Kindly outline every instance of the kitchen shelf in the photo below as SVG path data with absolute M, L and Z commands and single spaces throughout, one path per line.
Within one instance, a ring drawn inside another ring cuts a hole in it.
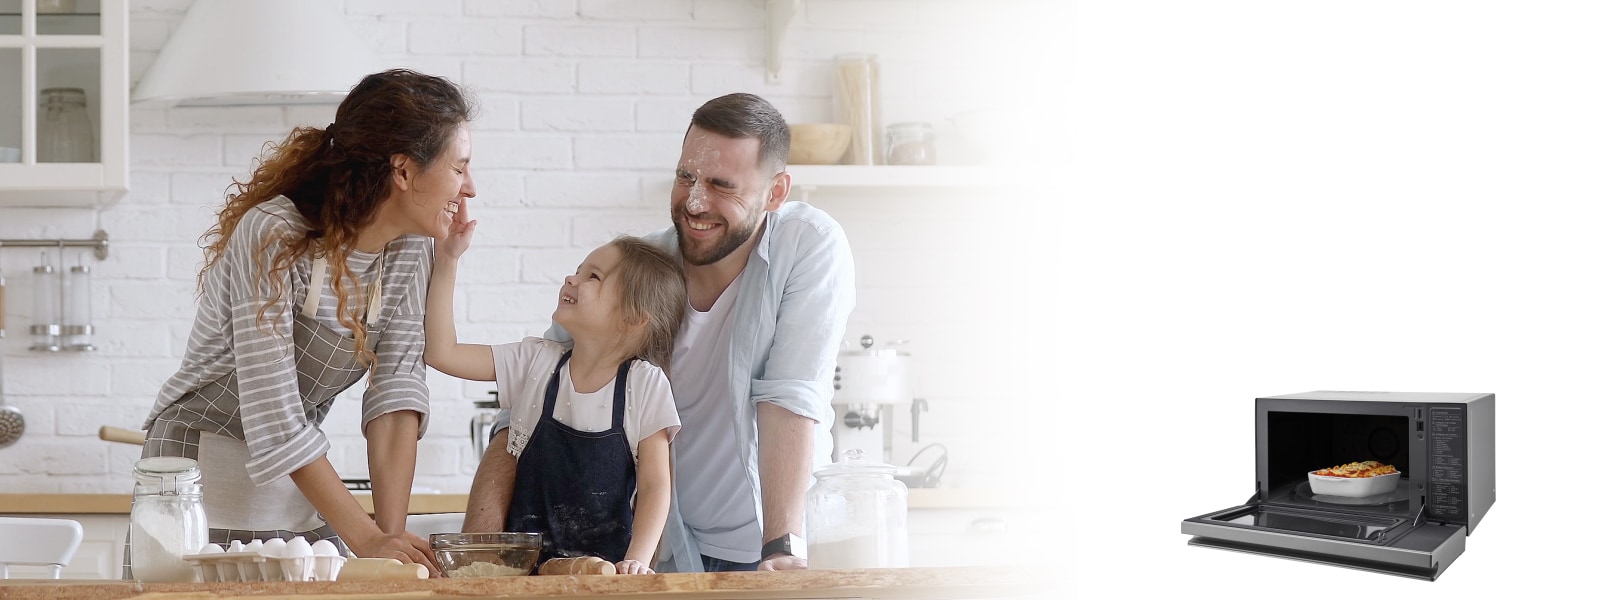
M 825 188 L 906 188 L 929 187 L 979 187 L 1002 186 L 1014 179 L 1013 173 L 1006 169 L 989 166 L 911 166 L 791 165 L 786 168 L 791 176 L 791 185 L 805 192 Z

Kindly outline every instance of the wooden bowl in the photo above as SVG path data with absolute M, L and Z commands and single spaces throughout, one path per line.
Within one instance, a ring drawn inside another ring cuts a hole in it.
M 833 123 L 803 123 L 790 125 L 791 143 L 788 163 L 804 165 L 826 165 L 837 164 L 849 147 L 851 139 L 852 129 L 849 125 Z

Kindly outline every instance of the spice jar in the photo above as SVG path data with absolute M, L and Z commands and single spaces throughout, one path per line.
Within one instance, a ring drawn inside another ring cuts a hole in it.
M 86 109 L 86 98 L 84 90 L 79 88 L 50 88 L 40 91 L 40 104 L 38 134 L 38 162 L 64 162 L 86 163 L 95 161 L 95 145 L 93 132 Z
M 907 515 L 907 488 L 893 476 L 898 469 L 893 465 L 863 461 L 861 449 L 847 450 L 845 460 L 819 469 L 816 474 L 817 480 L 807 493 L 806 516 L 808 567 L 812 569 L 879 568 L 909 566 Z
M 141 582 L 188 582 L 199 581 L 197 570 L 182 557 L 198 553 L 209 540 L 209 528 L 202 501 L 199 466 L 195 460 L 179 457 L 151 457 L 139 460 L 132 469 L 136 482 L 130 514 L 130 565 L 134 579 Z
M 936 153 L 932 123 L 924 122 L 908 122 L 889 125 L 887 130 L 888 144 L 887 163 L 891 165 L 931 165 L 936 163 Z

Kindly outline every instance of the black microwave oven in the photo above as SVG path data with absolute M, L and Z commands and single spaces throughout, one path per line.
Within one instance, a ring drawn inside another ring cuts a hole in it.
M 1181 526 L 1191 545 L 1268 555 L 1432 580 L 1437 578 L 1465 549 L 1465 540 L 1495 501 L 1494 394 L 1484 393 L 1447 393 L 1320 391 L 1260 398 L 1255 401 L 1255 487 L 1246 504 L 1184 520 Z M 1364 462 L 1362 477 L 1317 475 L 1316 471 Z

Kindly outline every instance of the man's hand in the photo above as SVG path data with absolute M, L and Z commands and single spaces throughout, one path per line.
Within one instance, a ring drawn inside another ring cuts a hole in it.
M 762 561 L 756 569 L 759 571 L 798 570 L 804 570 L 808 568 L 808 564 L 806 559 L 801 558 L 790 555 L 778 555 Z

